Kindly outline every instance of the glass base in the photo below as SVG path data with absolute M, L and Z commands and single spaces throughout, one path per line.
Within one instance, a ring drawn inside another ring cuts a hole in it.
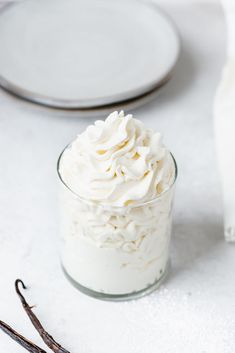
M 63 271 L 68 280 L 72 283 L 71 284 L 81 292 L 85 294 L 94 298 L 106 301 L 114 301 L 116 302 L 121 301 L 125 301 L 137 299 L 145 296 L 151 293 L 157 289 L 159 288 L 159 287 L 165 279 L 167 275 L 169 272 L 170 265 L 170 261 L 169 260 L 166 267 L 161 277 L 152 284 L 146 288 L 142 289 L 142 290 L 130 293 L 124 294 L 109 294 L 101 292 L 97 292 L 82 285 L 77 282 L 70 276 L 62 264 L 62 267 Z

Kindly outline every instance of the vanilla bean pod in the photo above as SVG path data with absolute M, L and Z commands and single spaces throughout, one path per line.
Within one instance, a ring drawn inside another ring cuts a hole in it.
M 18 333 L 14 330 L 8 325 L 4 322 L 0 320 L 0 329 L 8 335 L 20 345 L 31 353 L 46 353 L 45 351 L 30 341 L 28 340 L 20 334 Z
M 40 335 L 46 345 L 55 353 L 70 353 L 58 343 L 54 340 L 52 336 L 46 332 L 42 325 L 32 310 L 33 307 L 28 304 L 25 299 L 21 292 L 20 293 L 19 284 L 21 284 L 24 290 L 26 287 L 23 281 L 19 279 L 18 278 L 15 282 L 15 289 L 21 301 L 22 305 L 24 309 L 31 321 L 33 325 Z

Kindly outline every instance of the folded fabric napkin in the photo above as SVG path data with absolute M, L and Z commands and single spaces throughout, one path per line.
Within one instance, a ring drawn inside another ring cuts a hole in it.
M 222 4 L 224 9 L 227 26 L 227 58 L 225 66 L 223 70 L 221 81 L 217 90 L 214 105 L 215 133 L 218 161 L 222 184 L 224 207 L 224 233 L 226 241 L 235 241 L 235 0 L 222 0 Z

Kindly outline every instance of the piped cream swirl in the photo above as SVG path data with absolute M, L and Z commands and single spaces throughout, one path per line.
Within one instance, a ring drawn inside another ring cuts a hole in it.
M 65 183 L 78 195 L 87 200 L 100 203 L 104 205 L 119 206 L 137 205 L 155 198 L 171 186 L 173 182 L 175 170 L 173 160 L 169 152 L 165 147 L 162 142 L 161 134 L 145 128 L 142 122 L 133 118 L 131 114 L 125 116 L 123 111 L 110 114 L 105 121 L 100 120 L 96 121 L 94 125 L 89 126 L 82 134 L 78 135 L 75 141 L 64 151 L 60 165 L 60 173 Z

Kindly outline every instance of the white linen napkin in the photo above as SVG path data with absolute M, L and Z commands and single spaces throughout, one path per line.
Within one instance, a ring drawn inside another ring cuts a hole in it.
M 214 105 L 215 134 L 218 160 L 222 184 L 224 207 L 224 231 L 225 239 L 230 242 L 235 241 L 235 0 L 222 0 L 222 4 L 224 9 L 227 26 L 227 58 L 225 66 L 223 70 L 221 81 L 217 90 Z

